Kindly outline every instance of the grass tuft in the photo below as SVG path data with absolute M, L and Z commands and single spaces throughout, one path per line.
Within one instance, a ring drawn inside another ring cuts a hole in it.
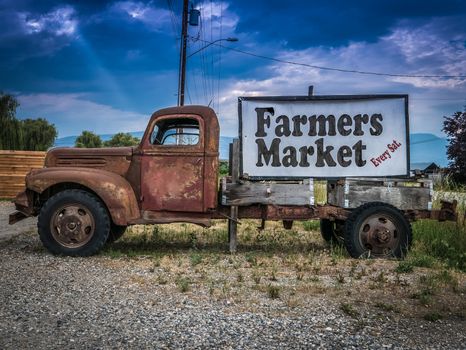
M 176 284 L 180 292 L 183 293 L 187 292 L 190 290 L 190 286 L 191 282 L 188 278 L 184 277 L 179 277 L 176 282 Z
M 441 319 L 442 319 L 442 315 L 440 313 L 436 312 L 430 312 L 426 314 L 425 314 L 423 318 L 428 321 L 433 322 L 437 321 Z
M 358 317 L 359 316 L 359 312 L 349 303 L 341 303 L 340 308 L 345 314 L 354 318 Z
M 267 288 L 267 293 L 269 298 L 274 299 L 279 299 L 280 297 L 280 288 L 277 286 L 272 285 L 268 285 Z

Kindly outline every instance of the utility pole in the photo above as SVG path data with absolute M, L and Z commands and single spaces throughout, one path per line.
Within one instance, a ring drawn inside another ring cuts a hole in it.
M 188 4 L 189 0 L 183 0 L 182 28 L 181 37 L 180 60 L 179 70 L 179 74 L 178 105 L 183 107 L 184 103 L 185 91 L 186 67 L 186 59 L 187 39 L 188 17 Z

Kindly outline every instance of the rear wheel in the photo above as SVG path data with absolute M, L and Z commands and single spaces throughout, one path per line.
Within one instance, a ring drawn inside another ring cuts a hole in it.
M 38 222 L 38 229 L 41 241 L 48 250 L 54 254 L 61 254 L 71 256 L 87 256 L 95 254 L 100 250 L 107 240 L 109 234 L 110 224 L 109 215 L 100 200 L 88 192 L 81 190 L 74 189 L 60 192 L 49 198 L 42 208 L 39 215 Z
M 341 245 L 344 241 L 344 230 L 345 222 L 340 220 L 333 221 L 326 219 L 320 219 L 320 231 L 323 238 L 326 242 L 333 244 L 337 244 Z
M 376 202 L 371 202 L 363 205 L 354 210 L 346 221 L 344 243 L 350 255 L 355 258 L 365 257 L 368 258 L 388 258 L 390 257 L 403 258 L 406 254 L 412 242 L 412 232 L 411 225 L 402 212 L 395 207 L 386 203 Z

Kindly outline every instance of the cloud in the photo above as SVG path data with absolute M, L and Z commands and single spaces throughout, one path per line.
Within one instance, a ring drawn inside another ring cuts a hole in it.
M 466 78 L 451 79 L 433 78 L 400 78 L 347 74 L 275 62 L 264 66 L 261 71 L 265 79 L 231 79 L 224 82 L 220 100 L 222 130 L 232 135 L 236 132 L 237 96 L 280 95 L 306 95 L 308 85 L 314 85 L 317 94 L 361 94 L 384 93 L 408 93 L 412 96 L 411 111 L 412 131 L 440 133 L 442 120 L 442 115 L 447 115 L 464 104 L 466 93 Z M 466 34 L 459 25 L 448 24 L 452 19 L 443 18 L 432 20 L 423 24 L 404 22 L 393 28 L 390 34 L 370 43 L 366 42 L 354 42 L 347 45 L 334 48 L 330 47 L 312 47 L 301 50 L 282 50 L 275 54 L 274 58 L 314 65 L 366 71 L 393 73 L 413 73 L 419 75 L 466 75 Z M 233 53 L 228 53 L 228 58 L 224 57 L 225 61 L 240 58 Z M 422 95 L 422 100 L 417 99 Z
M 4 10 L 0 11 L 0 46 L 3 54 L 0 66 L 10 67 L 30 58 L 35 57 L 51 56 L 63 48 L 67 46 L 78 37 L 78 30 L 79 22 L 77 14 L 75 10 L 72 6 L 67 5 L 57 7 L 47 12 L 19 11 L 13 7 L 9 7 Z
M 239 21 L 239 16 L 235 13 L 229 10 L 229 4 L 225 2 L 208 2 L 207 1 L 200 3 L 197 7 L 201 12 L 201 19 L 203 22 L 204 29 L 211 28 L 216 31 L 222 28 L 223 34 L 234 31 Z
M 78 134 L 83 130 L 90 130 L 100 134 L 134 131 L 139 131 L 144 130 L 150 115 L 143 114 L 125 110 L 117 109 L 108 105 L 97 103 L 90 100 L 88 95 L 84 94 L 49 94 L 42 93 L 38 94 L 22 94 L 17 96 L 20 106 L 17 113 L 20 118 L 29 118 L 44 117 L 50 122 L 56 125 L 59 132 L 59 137 L 74 135 Z M 40 116 L 36 113 L 40 110 Z
M 72 36 L 76 33 L 78 22 L 74 8 L 67 5 L 66 6 L 60 7 L 44 14 L 33 14 L 26 12 L 17 13 L 18 19 L 26 34 L 35 34 L 44 32 L 58 36 Z
M 146 3 L 134 1 L 117 1 L 110 8 L 110 13 L 124 14 L 128 20 L 142 23 L 152 30 L 156 31 L 160 31 L 167 28 L 170 21 L 170 12 L 166 9 L 153 6 L 152 1 L 146 4 Z

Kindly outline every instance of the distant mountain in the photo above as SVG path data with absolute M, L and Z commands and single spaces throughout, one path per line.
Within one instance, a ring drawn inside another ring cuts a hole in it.
M 446 150 L 447 142 L 446 138 L 441 138 L 433 134 L 427 133 L 410 133 L 411 169 L 423 169 L 425 164 L 429 164 L 433 162 L 442 167 L 448 166 L 448 161 L 446 155 Z M 229 156 L 229 145 L 234 138 L 233 137 L 221 136 L 220 139 L 220 159 L 228 160 Z M 73 147 L 77 136 L 69 136 L 57 139 L 54 145 L 56 147 Z M 109 140 L 114 134 L 104 134 L 100 136 L 103 141 Z M 138 132 L 131 132 L 130 134 L 136 137 L 141 138 L 144 132 L 140 131 Z

